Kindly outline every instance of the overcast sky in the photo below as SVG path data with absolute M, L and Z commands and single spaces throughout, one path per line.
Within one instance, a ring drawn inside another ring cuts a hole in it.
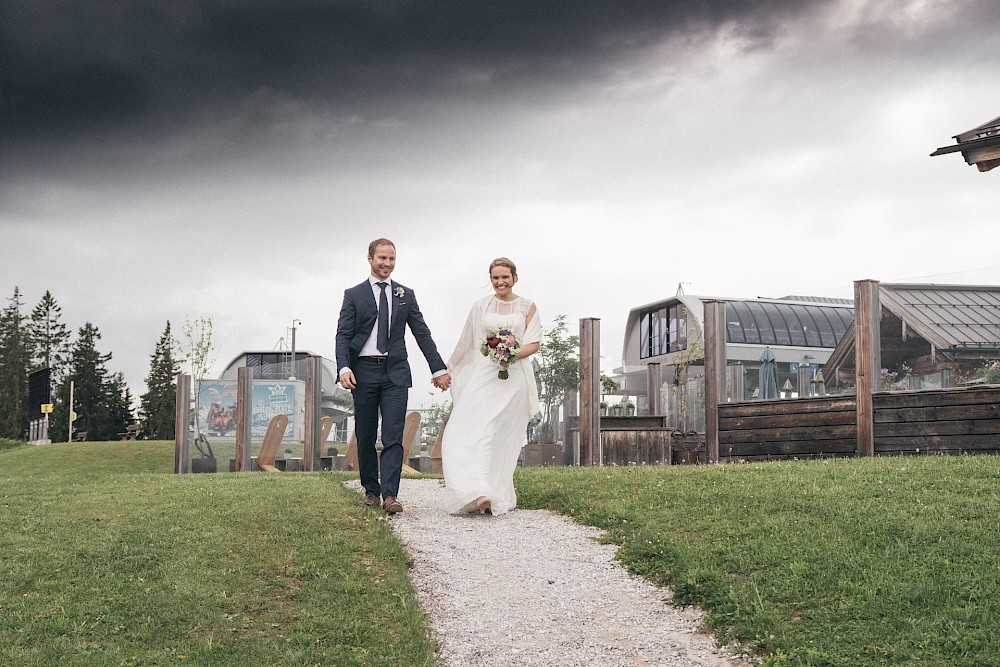
M 342 292 L 367 276 L 366 243 L 382 235 L 397 242 L 397 280 L 413 288 L 444 357 L 449 356 L 472 300 L 488 292 L 487 263 L 496 256 L 510 256 L 519 266 L 518 292 L 535 300 L 546 324 L 563 313 L 575 334 L 580 317 L 600 317 L 604 371 L 619 367 L 628 309 L 675 294 L 679 282 L 688 294 L 745 297 L 803 294 L 852 297 L 853 280 L 1000 284 L 996 233 L 1000 171 L 980 173 L 957 154 L 928 157 L 958 134 L 1000 115 L 1000 4 L 992 0 L 715 0 L 444 2 L 267 0 L 254 2 L 7 0 L 0 7 L 0 292 L 6 301 L 19 286 L 29 311 L 49 289 L 74 332 L 88 320 L 100 329 L 111 372 L 123 371 L 135 397 L 144 392 L 150 357 L 168 319 L 178 334 L 186 318 L 212 318 L 218 371 L 245 349 L 273 350 L 298 318 L 297 347 L 332 358 Z M 429 402 L 429 373 L 415 345 L 413 405 Z

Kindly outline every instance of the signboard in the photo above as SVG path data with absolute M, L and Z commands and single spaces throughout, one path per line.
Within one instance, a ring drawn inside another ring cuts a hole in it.
M 277 414 L 286 414 L 289 420 L 284 437 L 299 439 L 304 427 L 303 401 L 304 393 L 304 382 L 291 380 L 254 380 L 252 390 L 251 421 L 251 438 L 263 438 L 270 420 Z M 230 437 L 236 439 L 236 408 L 237 380 L 202 380 L 198 388 L 196 408 L 200 431 L 209 437 Z
M 50 387 L 50 369 L 46 367 L 28 374 L 28 402 L 27 406 L 29 418 L 34 418 L 45 412 L 40 408 L 46 404 L 50 404 L 51 400 Z
M 41 407 L 41 413 L 43 414 L 47 414 L 52 413 L 53 409 L 53 404 L 49 403 L 45 404 L 43 404 L 39 407 Z

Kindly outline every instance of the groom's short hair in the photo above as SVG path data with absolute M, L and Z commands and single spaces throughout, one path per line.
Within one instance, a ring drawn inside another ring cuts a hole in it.
M 375 252 L 378 246 L 385 245 L 391 246 L 395 249 L 394 243 L 390 240 L 386 238 L 380 238 L 373 241 L 369 244 L 368 253 L 368 257 L 370 258 L 374 257 Z

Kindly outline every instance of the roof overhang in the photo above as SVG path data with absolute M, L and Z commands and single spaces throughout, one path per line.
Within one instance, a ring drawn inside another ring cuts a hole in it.
M 967 164 L 971 165 L 975 164 L 980 172 L 986 172 L 1000 165 L 1000 117 L 967 132 L 955 136 L 957 144 L 939 148 L 929 155 L 935 156 L 958 152 L 961 152 Z

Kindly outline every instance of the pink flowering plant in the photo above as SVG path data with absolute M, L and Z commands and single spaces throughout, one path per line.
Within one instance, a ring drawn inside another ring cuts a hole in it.
M 1000 384 L 1000 359 L 995 359 L 991 360 L 986 360 L 983 366 L 980 370 L 980 375 L 987 384 Z
M 908 388 L 907 383 L 903 381 L 909 376 L 911 369 L 904 363 L 898 372 L 890 369 L 884 368 L 880 369 L 880 391 L 903 391 Z
M 521 347 L 521 342 L 511 330 L 505 327 L 497 327 L 488 333 L 480 348 L 481 353 L 502 366 L 498 374 L 498 378 L 503 380 L 508 379 L 509 375 L 506 366 L 514 362 Z

